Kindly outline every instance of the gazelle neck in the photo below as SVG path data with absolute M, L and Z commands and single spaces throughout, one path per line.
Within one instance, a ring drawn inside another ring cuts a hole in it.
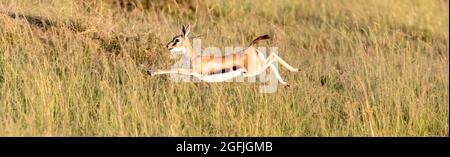
M 185 42 L 186 42 L 185 44 L 186 52 L 187 50 L 186 54 L 188 58 L 189 57 L 191 59 L 195 57 L 196 57 L 196 55 L 195 51 L 194 51 L 189 39 L 188 37 Z

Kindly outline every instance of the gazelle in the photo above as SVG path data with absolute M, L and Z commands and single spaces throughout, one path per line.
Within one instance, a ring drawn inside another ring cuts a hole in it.
M 190 26 L 183 25 L 181 29 L 181 34 L 174 37 L 166 46 L 171 52 L 182 52 L 183 55 L 190 64 L 190 69 L 182 69 L 184 68 L 169 70 L 149 70 L 148 72 L 151 76 L 162 74 L 169 74 L 173 73 L 194 76 L 206 82 L 221 82 L 241 75 L 245 77 L 250 77 L 262 74 L 266 69 L 270 67 L 278 81 L 286 87 L 290 85 L 282 79 L 277 69 L 273 63 L 278 62 L 292 72 L 300 71 L 296 68 L 294 68 L 287 63 L 277 55 L 275 53 L 271 53 L 266 59 L 263 54 L 257 50 L 256 45 L 259 40 L 271 39 L 268 35 L 259 36 L 250 43 L 249 47 L 242 51 L 236 53 L 220 56 L 206 55 L 208 56 L 197 55 L 194 51 L 189 40 L 188 36 L 190 32 Z

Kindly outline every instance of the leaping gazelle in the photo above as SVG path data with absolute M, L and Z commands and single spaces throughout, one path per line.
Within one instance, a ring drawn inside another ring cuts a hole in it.
M 190 69 L 184 69 L 182 68 L 170 70 L 149 70 L 148 72 L 151 76 L 162 74 L 169 74 L 173 73 L 193 76 L 207 82 L 220 82 L 239 76 L 250 77 L 262 74 L 266 69 L 270 67 L 278 81 L 286 87 L 290 85 L 282 79 L 277 69 L 273 63 L 278 62 L 292 72 L 296 72 L 300 70 L 291 66 L 273 52 L 266 59 L 262 53 L 258 51 L 255 45 L 258 41 L 271 38 L 267 35 L 259 36 L 252 41 L 249 47 L 242 51 L 235 53 L 222 56 L 216 56 L 210 55 L 204 56 L 200 55 L 196 55 L 190 43 L 188 36 L 190 32 L 190 26 L 183 25 L 181 31 L 182 34 L 174 37 L 166 46 L 171 52 L 181 52 L 190 64 Z

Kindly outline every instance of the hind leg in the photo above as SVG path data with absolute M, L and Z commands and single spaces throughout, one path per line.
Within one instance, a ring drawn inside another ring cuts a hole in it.
M 296 72 L 300 70 L 298 68 L 294 68 L 290 65 L 277 55 L 273 53 L 270 55 L 273 56 L 274 60 L 275 59 L 282 65 L 290 71 L 292 72 Z
M 289 84 L 283 80 L 279 73 L 278 69 L 277 69 L 273 63 L 276 62 L 278 62 L 289 70 L 293 72 L 298 71 L 298 69 L 294 68 L 288 64 L 278 56 L 277 55 L 273 53 L 266 58 L 261 54 L 263 53 L 258 53 L 259 57 L 260 65 L 256 70 L 252 70 L 247 73 L 244 73 L 244 77 L 250 77 L 262 74 L 266 69 L 270 67 L 273 73 L 279 82 L 285 86 L 285 87 L 289 87 Z
M 289 84 L 283 80 L 279 73 L 277 68 L 276 68 L 274 64 L 270 64 L 270 67 L 273 73 L 280 83 L 284 85 L 285 86 L 289 86 Z
M 289 86 L 288 83 L 283 80 L 280 75 L 278 71 L 278 70 L 273 63 L 279 61 L 275 59 L 273 55 L 270 55 L 269 57 L 263 60 L 262 61 L 261 66 L 259 66 L 256 70 L 250 71 L 249 72 L 244 74 L 244 77 L 251 77 L 262 74 L 267 68 L 271 67 L 272 70 L 275 76 L 278 80 L 279 82 L 285 86 Z M 262 58 L 261 56 L 260 58 Z

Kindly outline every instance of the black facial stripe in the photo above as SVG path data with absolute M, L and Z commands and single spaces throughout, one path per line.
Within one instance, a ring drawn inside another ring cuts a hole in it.
M 172 41 L 168 43 L 168 45 L 172 44 L 170 45 L 174 46 L 178 43 L 182 41 L 181 40 L 180 38 L 183 36 L 181 35 L 177 35 L 179 36 L 175 36 L 172 40 Z
M 179 36 L 176 36 L 172 39 L 174 40 L 178 38 L 182 37 L 182 35 L 177 35 Z

